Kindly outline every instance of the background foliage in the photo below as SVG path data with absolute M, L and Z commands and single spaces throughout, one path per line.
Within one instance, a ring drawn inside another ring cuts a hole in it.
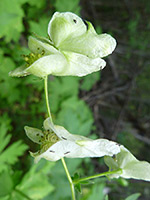
M 0 89 L 1 93 L 0 104 L 0 200 L 23 200 L 28 199 L 41 200 L 66 200 L 71 198 L 69 185 L 63 168 L 60 162 L 55 163 L 42 160 L 36 165 L 33 164 L 33 160 L 29 155 L 27 150 L 37 151 L 38 147 L 34 145 L 26 138 L 23 128 L 26 125 L 41 128 L 43 120 L 47 117 L 43 87 L 43 81 L 32 76 L 18 79 L 9 77 L 7 73 L 23 63 L 23 55 L 29 53 L 27 46 L 27 40 L 28 36 L 34 33 L 43 36 L 47 36 L 47 25 L 52 15 L 56 11 L 70 11 L 75 13 L 92 22 L 95 26 L 98 33 L 105 32 L 109 32 L 118 40 L 118 45 L 115 53 L 107 59 L 107 67 L 101 72 L 94 73 L 83 78 L 71 77 L 49 77 L 49 94 L 51 109 L 55 123 L 62 125 L 71 132 L 95 138 L 99 137 L 103 137 L 115 140 L 123 144 L 128 148 L 140 159 L 146 160 L 150 162 L 150 153 L 149 149 L 150 143 L 149 133 L 150 123 L 150 103 L 149 99 L 150 95 L 149 79 L 150 75 L 150 63 L 149 59 L 150 53 L 150 34 L 149 36 L 150 24 L 149 20 L 150 14 L 150 9 L 149 1 L 125 1 L 77 0 L 31 0 L 0 0 Z M 139 181 L 127 180 L 122 179 L 110 181 L 105 178 L 101 178 L 87 185 L 82 185 L 82 194 L 78 194 L 78 199 L 85 200 L 91 200 L 95 199 L 100 200 L 114 200 L 118 199 L 123 200 L 148 200 L 150 195 L 150 188 L 149 183 Z M 103 159 L 88 159 L 66 159 L 68 167 L 72 175 L 77 172 L 84 176 L 102 172 L 107 170 L 103 163 Z

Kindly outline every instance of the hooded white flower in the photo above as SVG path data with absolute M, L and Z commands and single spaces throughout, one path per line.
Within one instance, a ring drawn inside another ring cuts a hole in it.
M 115 158 L 114 158 L 107 156 L 104 159 L 106 164 L 112 171 L 115 170 L 121 169 L 123 171 L 109 176 L 111 177 L 109 178 L 117 178 L 121 177 L 129 179 L 131 178 L 135 179 L 139 179 L 147 181 L 150 181 L 150 163 L 149 163 L 145 161 L 140 161 L 135 158 L 124 146 L 120 146 L 120 150 L 121 150 L 116 156 L 115 154 Z
M 61 126 L 54 125 L 51 123 L 49 118 L 47 118 L 44 122 L 43 127 L 44 125 L 44 131 L 38 130 L 40 129 L 32 128 L 27 126 L 25 127 L 25 131 L 27 135 L 32 141 L 41 145 L 41 149 L 37 152 L 35 153 L 31 153 L 31 155 L 35 158 L 35 162 L 37 162 L 42 158 L 44 158 L 50 161 L 56 161 L 64 157 L 73 158 L 95 157 L 101 157 L 106 155 L 111 156 L 120 152 L 120 148 L 118 144 L 112 141 L 111 141 L 104 139 L 100 139 L 94 140 L 87 138 L 83 136 L 71 134 L 63 127 Z
M 102 58 L 112 53 L 116 46 L 116 40 L 108 34 L 104 34 L 98 35 L 90 22 L 84 22 L 81 18 L 74 14 L 70 12 L 66 12 L 62 13 L 56 12 L 53 16 L 49 23 L 48 27 L 48 31 L 49 39 L 38 37 L 34 38 L 30 36 L 29 38 L 28 45 L 32 53 L 25 57 L 27 64 L 14 70 L 15 71 L 10 72 L 10 76 L 14 76 L 18 77 L 25 76 L 31 74 L 44 78 L 46 76 L 50 74 L 58 76 L 84 76 L 91 73 L 102 69 L 105 67 L 106 63 Z

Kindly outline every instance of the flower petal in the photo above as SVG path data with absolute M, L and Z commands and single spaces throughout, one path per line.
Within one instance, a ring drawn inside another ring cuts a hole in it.
M 58 142 L 51 146 L 49 150 L 51 150 L 61 157 L 77 158 L 90 157 L 101 157 L 105 155 L 113 156 L 113 155 L 118 153 L 119 151 L 120 153 L 120 148 L 118 144 L 114 142 L 104 139 L 93 140 L 80 135 L 70 134 L 64 127 L 60 126 L 54 125 L 51 123 L 49 118 L 47 118 L 44 122 L 44 128 L 53 130 L 57 136 L 62 140 Z
M 118 178 L 120 176 L 127 179 L 131 178 L 144 180 L 146 181 L 150 181 L 150 163 L 149 163 L 145 161 L 140 161 L 135 158 L 124 146 L 120 146 L 121 152 L 116 155 L 116 159 L 113 160 L 113 162 L 112 162 L 112 158 L 108 157 L 105 158 L 105 162 L 112 170 L 116 170 L 118 166 L 118 169 L 122 169 L 122 173 L 120 175 L 118 174 L 113 174 L 112 178 L 113 177 L 114 177 Z M 115 162 L 116 164 L 113 163 Z M 110 177 L 111 179 L 111 176 Z
M 82 19 L 73 13 L 69 12 L 65 12 L 63 13 L 56 12 L 53 16 L 49 23 L 48 28 L 48 33 L 50 37 L 54 43 L 57 48 L 61 43 L 63 41 L 68 37 L 71 35 L 76 37 L 81 35 L 85 33 L 87 29 L 85 24 Z
M 88 142 L 82 146 L 75 142 L 68 139 L 64 139 L 60 141 L 59 141 L 53 145 L 45 152 L 40 154 L 36 154 L 36 161 L 37 161 L 42 158 L 44 158 L 50 161 L 55 161 L 60 159 L 64 157 L 73 158 L 95 157 L 101 157 L 105 155 L 107 155 L 111 156 L 119 151 L 119 150 L 116 144 L 107 140 L 101 139 L 94 141 L 90 141 L 89 146 L 88 147 Z M 74 136 L 73 134 L 72 138 Z M 76 134 L 75 137 L 77 136 Z
M 43 125 L 45 130 L 52 130 L 60 139 L 65 140 L 71 141 L 74 142 L 77 140 L 87 140 L 91 141 L 91 139 L 89 139 L 83 136 L 72 134 L 69 133 L 65 128 L 61 126 L 55 125 L 50 121 L 50 118 L 48 118 L 45 120 L 44 121 Z
M 34 162 L 36 163 L 40 161 L 40 159 L 44 158 L 45 159 L 51 161 L 56 161 L 62 158 L 54 152 L 49 150 L 48 150 L 45 152 L 40 154 L 39 152 L 34 153 L 30 152 L 30 154 L 33 158 L 34 156 Z
M 106 139 L 96 139 L 98 140 L 88 141 L 76 141 L 77 144 L 82 146 L 87 151 L 89 151 L 89 155 L 91 155 L 88 157 L 100 157 L 106 155 L 112 156 L 120 152 L 120 148 L 118 144 L 112 141 L 110 141 Z
M 31 36 L 30 36 L 28 40 L 28 46 L 30 50 L 34 53 L 39 53 L 39 54 L 43 52 L 41 51 L 44 51 L 44 55 L 55 54 L 53 53 L 58 53 L 58 50 L 55 48 L 49 43 L 48 42 L 48 41 L 43 39 L 42 41 L 40 38 L 35 38 Z
M 114 50 L 116 46 L 116 41 L 113 37 L 108 34 L 105 33 L 105 34 L 98 35 L 92 31 L 90 30 L 89 29 L 86 33 L 78 37 L 73 37 L 71 36 L 69 37 L 58 46 L 59 49 L 63 51 L 70 51 L 83 54 L 88 56 L 89 57 L 94 58 L 101 57 L 101 58 L 106 56 L 112 53 Z
M 26 126 L 24 127 L 26 134 L 29 138 L 30 139 L 35 143 L 41 144 L 41 140 L 44 135 L 43 134 L 41 130 L 39 129 Z
M 61 76 L 65 73 L 63 72 L 66 71 L 67 63 L 66 59 L 64 55 L 60 53 L 56 54 L 52 54 L 48 56 L 44 56 L 39 59 L 36 61 L 30 66 L 25 70 L 26 72 L 34 75 L 40 77 L 44 78 L 46 76 L 50 74 Z
M 103 59 L 99 58 L 97 58 L 93 59 L 81 54 L 70 52 L 63 51 L 63 53 L 65 56 L 68 62 L 67 70 L 63 72 L 63 76 L 71 75 L 72 76 L 79 76 L 79 77 L 87 75 L 100 70 L 104 68 L 106 64 L 106 63 Z
M 26 66 L 22 66 L 20 67 L 19 67 L 14 70 L 10 72 L 9 71 L 9 76 L 16 77 L 21 77 L 29 75 L 31 73 L 24 71 L 26 70 Z

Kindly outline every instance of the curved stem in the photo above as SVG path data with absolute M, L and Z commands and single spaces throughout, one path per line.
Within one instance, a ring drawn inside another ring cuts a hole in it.
M 24 197 L 29 200 L 33 200 L 21 191 L 15 188 L 16 193 L 17 192 Z
M 76 200 L 75 195 L 74 185 L 72 181 L 71 177 L 66 164 L 64 158 L 61 159 L 61 160 L 67 176 L 68 180 L 69 181 L 72 195 L 72 200 Z M 51 114 L 50 109 L 48 95 L 48 90 L 47 75 L 44 80 L 44 84 L 45 96 L 47 109 L 49 117 L 51 122 L 53 123 Z
M 71 191 L 72 195 L 72 200 L 73 200 L 77 199 L 75 198 L 75 194 L 74 185 L 69 172 L 64 159 L 63 157 L 61 160 L 66 173 L 68 180 L 70 184 Z
M 49 103 L 48 96 L 48 89 L 47 76 L 46 76 L 44 80 L 44 84 L 45 96 L 47 109 L 49 117 L 51 122 L 54 122 L 52 120 L 52 116 L 51 115 Z
M 111 175 L 117 173 L 121 173 L 122 171 L 122 169 L 117 169 L 119 170 L 111 171 L 106 172 L 91 176 L 83 178 L 73 181 L 74 185 L 75 184 L 85 181 L 96 178 L 100 177 L 105 176 Z

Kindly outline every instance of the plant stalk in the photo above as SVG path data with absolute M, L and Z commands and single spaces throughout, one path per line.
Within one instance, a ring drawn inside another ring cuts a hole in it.
M 66 164 L 64 158 L 61 159 L 61 160 L 67 176 L 68 180 L 69 181 L 72 195 L 72 200 L 76 200 L 75 195 L 74 185 L 69 172 Z M 53 122 L 50 109 L 48 95 L 48 86 L 47 75 L 44 80 L 44 85 L 45 95 L 46 103 L 48 114 L 49 117 L 51 122 L 53 123 Z
M 69 172 L 66 164 L 64 158 L 61 159 L 61 160 L 66 173 L 67 177 L 69 181 L 72 195 L 72 200 L 76 200 L 75 196 L 75 192 L 74 185 Z
M 91 179 L 98 178 L 104 176 L 113 175 L 111 174 L 120 173 L 122 172 L 122 169 L 117 169 L 119 170 L 111 171 L 110 171 L 102 173 L 95 175 L 94 175 L 87 177 L 76 180 L 73 181 L 74 184 L 78 184 L 78 183 L 86 181 Z
M 46 103 L 48 114 L 49 117 L 51 122 L 53 123 L 53 122 L 50 109 L 48 95 L 48 85 L 47 78 L 49 77 L 46 76 L 44 80 L 44 85 L 45 95 Z

